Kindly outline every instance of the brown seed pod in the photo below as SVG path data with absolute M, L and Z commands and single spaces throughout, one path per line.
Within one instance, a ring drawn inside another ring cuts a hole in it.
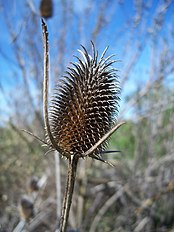
M 32 217 L 34 216 L 34 207 L 33 203 L 29 197 L 27 196 L 22 196 L 22 197 L 20 201 L 19 210 L 21 218 L 21 219 L 28 220 Z
M 40 5 L 40 11 L 41 17 L 45 17 L 43 18 L 47 19 L 53 16 L 53 4 L 52 0 L 41 0 Z
M 117 117 L 120 90 L 116 70 L 112 68 L 112 64 L 117 61 L 111 59 L 114 55 L 104 58 L 107 48 L 104 51 L 100 59 L 98 61 L 98 54 L 92 42 L 93 54 L 92 58 L 87 52 L 84 46 L 82 46 L 83 51 L 79 51 L 83 55 L 83 60 L 77 56 L 78 63 L 71 63 L 73 67 L 68 67 L 68 71 L 66 71 L 66 75 L 59 80 L 52 98 L 49 115 L 51 131 L 57 145 L 63 156 L 70 157 L 70 155 L 76 155 L 83 158 L 84 153 L 100 140 L 111 128 Z M 96 159 L 106 146 L 106 142 L 99 146 L 91 156 Z
M 28 185 L 28 189 L 30 193 L 35 192 L 37 192 L 39 189 L 39 185 L 38 184 L 39 180 L 38 177 L 34 176 L 32 177 L 31 177 L 29 182 Z

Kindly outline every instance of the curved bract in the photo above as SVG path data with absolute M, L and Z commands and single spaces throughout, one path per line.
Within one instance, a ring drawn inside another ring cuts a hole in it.
M 104 51 L 100 59 L 98 61 L 98 54 L 92 42 L 93 53 L 92 57 L 87 53 L 86 49 L 82 46 L 83 51 L 79 50 L 83 58 L 76 57 L 78 62 L 76 63 L 70 63 L 73 65 L 67 68 L 66 75 L 62 77 L 57 85 L 51 101 L 49 117 L 51 132 L 57 145 L 63 156 L 69 157 L 72 155 L 83 157 L 83 154 L 98 142 L 111 128 L 117 117 L 118 105 L 120 89 L 119 88 L 118 78 L 115 70 L 112 66 L 112 64 L 117 61 L 111 59 L 114 55 L 104 58 L 107 48 Z M 94 158 L 105 148 L 106 142 L 97 148 L 92 156 Z

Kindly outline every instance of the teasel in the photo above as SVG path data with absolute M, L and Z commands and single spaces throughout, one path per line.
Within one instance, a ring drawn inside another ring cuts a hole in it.
M 86 152 L 100 140 L 111 128 L 116 120 L 118 109 L 118 105 L 120 90 L 116 70 L 112 68 L 112 64 L 117 61 L 111 59 L 114 55 L 104 58 L 107 48 L 104 51 L 100 59 L 98 61 L 98 53 L 95 48 L 93 43 L 91 42 L 93 51 L 92 58 L 87 52 L 86 47 L 81 46 L 83 50 L 79 50 L 83 58 L 76 57 L 78 62 L 71 63 L 71 67 L 68 67 L 66 73 L 58 82 L 51 101 L 51 105 L 49 115 L 51 132 L 61 154 L 69 159 L 71 155 L 80 157 L 84 157 Z M 92 158 L 101 159 L 100 155 L 106 146 L 106 142 L 104 142 L 90 155 Z
M 118 111 L 120 90 L 119 86 L 118 77 L 116 71 L 111 65 L 117 61 L 111 59 L 114 55 L 104 58 L 106 52 L 108 48 L 106 48 L 98 60 L 98 50 L 97 52 L 94 45 L 91 41 L 93 53 L 92 56 L 88 54 L 87 50 L 82 46 L 82 50 L 79 50 L 83 58 L 76 57 L 78 62 L 71 63 L 71 67 L 67 68 L 66 74 L 59 79 L 53 95 L 51 99 L 51 104 L 48 111 L 48 87 L 49 61 L 48 38 L 47 26 L 42 19 L 43 38 L 44 44 L 44 86 L 43 90 L 44 110 L 44 117 L 47 141 L 50 149 L 57 150 L 61 155 L 69 160 L 68 174 L 64 197 L 60 226 L 60 232 L 66 231 L 67 224 L 72 198 L 76 174 L 77 165 L 79 158 L 89 157 L 106 162 L 100 155 L 104 150 L 107 144 L 108 137 L 121 126 L 124 122 L 117 124 L 116 121 Z
M 19 208 L 21 220 L 22 219 L 27 221 L 34 216 L 34 206 L 33 202 L 29 197 L 24 195 L 23 197 L 22 195 L 22 199 L 21 197 Z
M 53 15 L 53 1 L 51 0 L 41 0 L 40 5 L 40 13 L 41 17 L 44 17 L 46 19 L 51 18 Z

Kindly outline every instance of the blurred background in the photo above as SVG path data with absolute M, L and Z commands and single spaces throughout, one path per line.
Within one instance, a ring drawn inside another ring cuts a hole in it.
M 109 45 L 107 55 L 116 54 L 117 61 L 114 67 L 118 69 L 118 74 L 121 87 L 121 100 L 118 121 L 127 121 L 110 139 L 108 150 L 119 149 L 121 153 L 105 154 L 103 158 L 113 163 L 114 167 L 89 159 L 81 161 L 78 170 L 74 196 L 69 222 L 69 231 L 88 232 L 126 232 L 130 231 L 141 232 L 174 232 L 174 0 L 128 0 L 36 0 L 0 0 L 0 104 L 0 232 L 21 231 L 23 227 L 28 231 L 54 231 L 59 221 L 60 213 L 60 207 L 63 196 L 67 167 L 66 160 L 60 159 L 58 154 L 51 153 L 44 155 L 47 150 L 41 143 L 21 130 L 25 129 L 44 139 L 44 128 L 42 106 L 43 56 L 42 34 L 40 16 L 46 19 L 49 31 L 51 78 L 50 93 L 57 79 L 63 75 L 70 61 L 75 61 L 74 55 L 79 55 L 78 50 L 83 44 L 91 55 L 91 48 L 90 39 L 94 42 L 100 56 L 105 47 Z

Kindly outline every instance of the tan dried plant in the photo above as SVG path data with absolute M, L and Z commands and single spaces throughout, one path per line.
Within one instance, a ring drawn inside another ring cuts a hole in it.
M 117 61 L 111 59 L 114 55 L 104 58 L 107 48 L 106 48 L 100 58 L 98 60 L 98 54 L 93 43 L 91 41 L 93 53 L 91 57 L 82 45 L 83 50 L 79 50 L 83 58 L 76 57 L 78 62 L 70 64 L 73 66 L 67 68 L 66 74 L 58 82 L 51 100 L 50 108 L 48 110 L 48 87 L 49 61 L 48 38 L 47 26 L 42 19 L 43 38 L 44 46 L 44 86 L 43 90 L 44 104 L 44 115 L 47 143 L 51 151 L 52 150 L 57 150 L 60 154 L 68 159 L 69 163 L 67 182 L 65 191 L 59 230 L 62 232 L 66 230 L 72 198 L 76 174 L 77 165 L 79 158 L 89 157 L 106 162 L 100 155 L 106 148 L 108 137 L 124 123 L 116 124 L 117 115 L 118 111 L 120 90 L 116 70 L 112 68 L 112 64 Z

